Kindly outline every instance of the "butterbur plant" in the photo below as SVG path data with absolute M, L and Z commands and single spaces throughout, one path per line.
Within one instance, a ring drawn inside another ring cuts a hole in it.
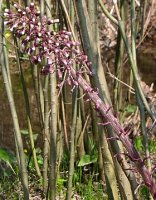
M 113 129 L 116 134 L 117 138 L 121 141 L 125 148 L 126 153 L 131 160 L 135 165 L 137 172 L 139 172 L 142 177 L 145 184 L 149 189 L 155 200 L 156 198 L 156 185 L 154 180 L 152 177 L 152 173 L 147 168 L 143 160 L 134 146 L 128 135 L 118 120 L 113 114 L 112 109 L 107 105 L 103 103 L 98 94 L 98 90 L 91 87 L 87 81 L 83 78 L 83 73 L 87 73 L 93 75 L 91 71 L 91 64 L 83 53 L 84 52 L 79 51 L 77 47 L 80 43 L 72 40 L 72 34 L 66 30 L 56 31 L 48 31 L 48 26 L 56 23 L 60 23 L 58 19 L 51 20 L 44 16 L 40 20 L 40 12 L 35 9 L 34 4 L 30 4 L 30 6 L 23 9 L 18 5 L 16 3 L 14 6 L 16 10 L 14 11 L 6 9 L 4 13 L 5 19 L 5 24 L 13 33 L 19 40 L 21 44 L 21 50 L 29 56 L 32 63 L 36 64 L 41 63 L 46 60 L 47 64 L 41 68 L 41 72 L 44 76 L 50 73 L 56 72 L 61 83 L 63 81 L 62 77 L 66 74 L 65 82 L 71 85 L 73 89 L 76 87 L 81 87 L 86 95 L 91 102 L 95 104 L 95 108 L 97 112 L 98 112 L 102 122 L 101 125 L 105 126 L 109 126 Z M 79 70 L 75 70 L 74 65 L 76 64 Z

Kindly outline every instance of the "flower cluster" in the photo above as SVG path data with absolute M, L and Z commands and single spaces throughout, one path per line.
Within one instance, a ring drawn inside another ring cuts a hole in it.
M 70 74 L 70 69 L 74 64 L 78 65 L 79 70 L 78 73 L 86 72 L 92 74 L 90 70 L 90 66 L 91 64 L 88 60 L 86 55 L 81 52 L 78 47 L 81 44 L 72 40 L 72 33 L 65 30 L 59 31 L 49 31 L 48 26 L 56 23 L 60 23 L 58 19 L 51 20 L 44 16 L 40 19 L 40 11 L 36 11 L 33 3 L 31 3 L 29 7 L 22 9 L 19 5 L 15 4 L 14 5 L 16 12 L 12 12 L 12 11 L 6 8 L 4 13 L 5 19 L 5 24 L 9 26 L 11 32 L 12 30 L 16 37 L 20 39 L 21 43 L 21 50 L 29 55 L 32 63 L 36 64 L 40 63 L 44 59 L 46 59 L 47 64 L 42 68 L 41 73 L 45 75 L 49 73 L 52 73 L 57 70 L 59 78 L 62 78 L 64 72 L 68 69 L 68 80 L 70 84 L 77 86 L 77 82 L 73 80 L 72 76 Z

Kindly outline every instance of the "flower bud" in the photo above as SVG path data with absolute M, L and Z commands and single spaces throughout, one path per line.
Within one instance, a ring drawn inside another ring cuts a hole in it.
M 18 9 L 20 7 L 16 4 L 13 5 L 13 6 Z
M 9 13 L 10 11 L 10 10 L 6 8 L 4 11 L 5 13 Z

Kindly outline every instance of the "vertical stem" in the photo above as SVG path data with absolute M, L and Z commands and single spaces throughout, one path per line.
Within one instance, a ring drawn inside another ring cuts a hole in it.
M 114 169 L 114 165 L 108 145 L 106 135 L 104 134 L 100 134 L 99 138 L 99 142 L 101 147 L 101 150 L 103 161 L 104 172 L 105 178 L 107 189 L 108 198 L 111 200 L 117 200 L 119 199 L 117 183 L 115 174 Z
M 34 86 L 33 86 L 34 88 L 36 100 L 37 109 L 39 118 L 39 121 L 41 129 L 43 128 L 43 124 L 44 110 L 43 103 L 41 97 L 42 97 L 41 86 L 40 74 L 39 73 L 38 66 L 31 64 L 31 70 L 33 82 Z
M 137 62 L 136 61 L 136 28 L 135 17 L 136 19 L 135 10 L 135 0 L 131 0 L 131 34 L 132 46 L 131 44 L 132 51 L 133 59 L 136 65 Z
M 25 101 L 26 114 L 27 118 L 28 129 L 30 141 L 31 148 L 33 156 L 34 163 L 37 174 L 41 179 L 41 174 L 38 163 L 37 158 L 36 151 L 34 143 L 33 133 L 32 128 L 31 122 L 30 111 L 29 99 L 26 85 L 23 72 L 22 66 L 20 61 L 19 59 L 20 53 L 16 48 L 16 54 L 17 62 L 19 69 L 20 73 L 20 77 L 23 90 L 23 93 Z M 17 46 L 17 42 L 15 38 L 14 39 Z
M 50 134 L 51 132 L 50 139 L 50 180 L 49 178 L 50 184 L 50 200 L 55 200 L 56 196 L 56 146 L 57 128 L 57 98 L 56 81 L 56 73 L 54 73 L 50 75 L 50 84 L 51 108 L 51 129 Z
M 71 130 L 70 141 L 70 158 L 69 165 L 68 182 L 68 186 L 67 191 L 66 200 L 70 200 L 72 195 L 72 182 L 74 171 L 74 162 L 75 146 L 74 138 L 76 126 L 77 110 L 77 89 L 76 89 L 73 94 L 73 102 L 72 106 L 73 105 L 72 124 Z
M 50 191 L 50 200 L 55 200 L 56 198 L 56 156 L 57 158 L 56 151 L 57 153 L 56 146 L 57 128 L 57 91 L 56 87 L 57 87 L 56 73 L 52 73 L 54 74 L 50 74 L 50 86 L 51 110 L 51 119 L 50 142 L 50 175 L 49 179 Z M 49 0 L 47 1 L 46 12 L 48 18 L 51 18 L 51 1 Z
M 141 128 L 141 132 L 143 136 L 143 145 L 145 149 L 145 153 L 147 158 L 147 166 L 150 172 L 152 168 L 151 165 L 150 154 L 149 149 L 149 145 L 147 132 L 146 125 L 146 119 L 144 107 L 140 98 L 138 94 L 136 94 L 137 98 L 137 102 L 139 107 L 140 113 Z
M 24 151 L 23 150 L 23 144 L 19 126 L 18 118 L 17 115 L 15 105 L 13 96 L 9 81 L 7 72 L 5 64 L 6 63 L 5 58 L 8 57 L 4 54 L 7 52 L 3 49 L 5 48 L 3 44 L 4 44 L 4 40 L 3 36 L 4 30 L 2 18 L 0 20 L 0 27 L 2 27 L 2 31 L 0 35 L 0 40 L 1 46 L 0 51 L 0 61 L 2 69 L 2 73 L 6 90 L 7 95 L 8 97 L 11 113 L 14 127 L 15 135 L 16 138 L 15 139 L 17 143 L 18 150 L 20 162 L 19 161 L 20 166 L 19 164 L 20 175 L 22 183 L 24 194 L 24 200 L 28 200 L 29 198 L 28 179 L 26 167 Z M 0 5 L 0 12 L 2 8 L 2 5 Z
M 48 160 L 49 144 L 50 137 L 49 134 L 49 113 L 48 96 L 48 92 L 49 80 L 49 76 L 47 76 L 45 77 L 44 94 L 44 134 L 43 139 L 44 137 L 44 142 L 43 159 L 43 190 L 46 195 L 47 189 L 47 180 L 48 174 L 47 176 L 48 170 Z
M 116 77 L 120 80 L 122 80 L 123 70 L 123 62 L 124 48 L 124 44 L 119 31 L 118 32 L 118 40 L 116 50 L 115 68 L 116 73 L 115 71 Z M 114 102 L 113 105 L 114 105 L 116 109 L 114 109 L 118 112 L 119 112 L 122 106 L 122 87 L 120 82 L 116 80 L 115 79 L 114 92 L 114 100 L 113 98 Z
M 88 121 L 89 117 L 87 115 L 87 118 L 85 118 L 84 122 L 82 118 L 82 113 L 85 114 L 85 110 L 83 108 L 83 104 L 82 104 L 83 102 L 78 101 L 77 116 L 76 128 L 75 133 L 76 137 L 75 141 L 78 143 L 75 144 L 77 151 L 77 156 L 80 160 L 85 153 L 84 141 L 84 137 L 85 131 Z
M 62 110 L 62 116 L 64 131 L 64 136 L 65 144 L 68 151 L 69 149 L 69 144 L 68 139 L 67 128 L 66 117 L 65 112 L 64 97 L 62 94 L 61 99 L 61 104 L 62 108 L 61 106 Z
M 45 1 L 44 0 L 40 0 L 40 5 L 41 17 L 44 16 L 45 8 Z
M 121 36 L 120 30 L 118 30 L 117 42 L 116 51 L 115 65 L 115 69 L 116 77 L 120 80 L 124 79 L 123 78 L 123 64 L 124 48 L 124 44 L 123 40 Z M 116 112 L 119 112 L 122 108 L 123 105 L 122 104 L 123 95 L 122 94 L 122 87 L 120 82 L 115 80 L 114 91 L 114 102 L 113 104 L 116 108 Z M 125 22 L 125 1 L 123 0 L 120 3 L 120 7 L 121 17 Z
M 41 109 L 44 111 L 43 120 L 43 124 L 44 128 L 43 133 L 43 190 L 46 195 L 47 196 L 48 196 L 48 192 L 47 188 L 48 186 L 47 182 L 48 178 L 48 161 L 49 145 L 50 141 L 49 124 L 49 100 L 48 96 L 49 80 L 49 75 L 47 75 L 44 80 L 43 96 L 44 98 L 44 109 Z M 43 17 L 45 12 L 45 4 L 44 0 L 40 0 L 40 7 L 41 17 Z
M 150 157 L 149 146 L 147 131 L 146 126 L 146 122 L 145 111 L 144 106 L 140 97 L 138 93 L 137 92 L 136 90 L 136 96 L 137 102 L 140 112 L 141 129 L 141 131 L 143 138 L 143 145 L 145 149 L 145 153 L 147 160 L 147 167 L 150 172 L 152 168 L 151 163 Z M 149 199 L 152 200 L 153 200 L 153 198 L 151 194 L 149 194 Z

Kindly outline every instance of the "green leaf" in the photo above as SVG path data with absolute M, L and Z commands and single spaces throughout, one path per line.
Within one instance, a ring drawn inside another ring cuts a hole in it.
M 0 160 L 4 161 L 11 169 L 14 173 L 15 173 L 15 172 L 12 166 L 12 163 L 16 161 L 16 157 L 10 152 L 7 150 L 3 148 L 0 148 Z
M 26 135 L 30 134 L 29 133 L 27 129 L 23 129 L 19 131 L 22 133 L 20 134 Z
M 135 148 L 136 146 L 137 150 L 142 151 L 144 147 L 143 148 L 142 137 L 136 137 L 135 142 Z
M 80 167 L 84 166 L 97 162 L 97 156 L 95 155 L 87 155 L 87 154 L 83 156 L 82 157 L 79 162 L 78 165 Z
M 29 131 L 26 129 L 21 129 L 20 131 L 22 135 L 27 136 L 29 135 Z M 38 135 L 38 133 L 34 133 L 33 131 L 33 137 L 34 141 L 37 139 Z
M 57 180 L 57 184 L 63 184 L 68 181 L 62 178 L 58 178 Z
M 134 113 L 136 110 L 137 106 L 136 105 L 128 104 L 126 108 L 124 110 L 128 113 Z
M 150 152 L 155 153 L 156 151 L 156 141 L 154 140 L 149 140 L 149 146 Z
M 10 30 L 6 30 L 4 34 L 6 39 L 9 39 L 10 38 L 12 34 Z
M 37 158 L 38 160 L 38 164 L 43 165 L 43 158 L 40 154 Z

